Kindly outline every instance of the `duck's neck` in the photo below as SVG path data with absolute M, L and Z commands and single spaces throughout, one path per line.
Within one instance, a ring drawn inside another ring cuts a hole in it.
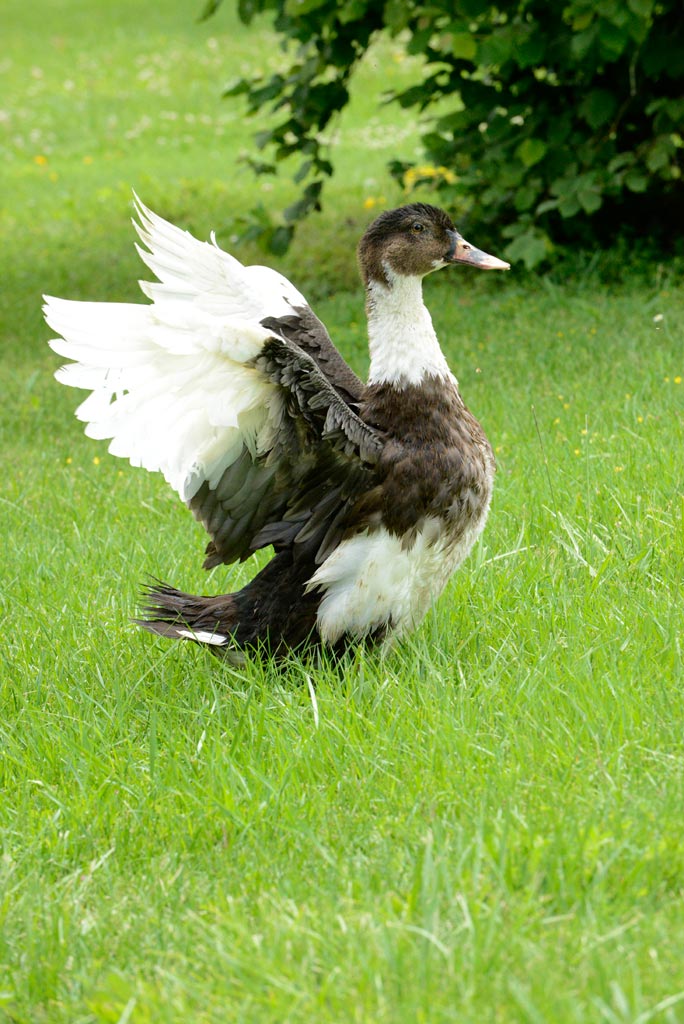
M 388 284 L 372 279 L 367 282 L 367 309 L 370 359 L 369 384 L 388 384 L 399 387 L 420 384 L 425 377 L 450 377 L 450 371 L 439 345 L 429 313 L 422 300 L 422 278 L 388 274 Z

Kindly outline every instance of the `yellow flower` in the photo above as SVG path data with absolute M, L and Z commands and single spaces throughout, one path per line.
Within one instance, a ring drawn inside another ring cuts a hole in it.
M 674 377 L 674 383 L 676 384 L 680 384 L 682 381 L 682 377 L 678 375 Z
M 45 166 L 48 161 L 46 155 L 39 154 L 34 157 L 34 161 L 37 165 L 41 166 Z
M 83 163 L 87 165 L 89 165 L 93 163 L 93 157 L 89 155 L 87 155 L 83 157 Z
M 376 201 L 374 197 L 367 197 L 364 201 L 363 205 L 365 209 L 372 209 L 376 205 Z
M 457 181 L 457 177 L 455 173 L 451 170 L 441 165 L 438 169 L 439 173 L 445 181 L 449 184 L 453 184 Z
M 65 460 L 68 465 L 72 464 L 72 457 L 67 457 L 66 460 Z
M 92 461 L 94 465 L 98 465 L 100 464 L 100 460 L 99 456 L 94 456 L 93 460 Z

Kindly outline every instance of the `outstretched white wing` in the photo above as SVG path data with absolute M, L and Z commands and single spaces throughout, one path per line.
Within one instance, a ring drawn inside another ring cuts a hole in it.
M 140 283 L 152 304 L 121 304 L 72 301 L 46 297 L 45 318 L 60 337 L 49 342 L 54 350 L 74 362 L 58 370 L 55 377 L 63 383 L 93 392 L 76 410 L 90 437 L 111 439 L 109 451 L 151 471 L 160 470 L 184 501 L 189 501 L 206 481 L 212 490 L 246 446 L 253 458 L 269 449 L 283 415 L 283 393 L 252 364 L 273 332 L 261 326 L 262 319 L 292 315 L 297 307 L 307 307 L 303 296 L 281 275 L 266 267 L 246 267 L 218 247 L 213 236 L 210 243 L 201 242 L 152 213 L 137 200 L 138 232 L 146 249 L 139 247 L 141 257 L 159 279 L 159 283 Z

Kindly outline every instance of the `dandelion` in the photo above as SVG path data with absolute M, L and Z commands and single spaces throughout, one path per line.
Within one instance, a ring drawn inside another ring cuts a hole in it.
M 641 424 L 644 420 L 643 416 L 639 415 L 637 417 L 637 422 Z
M 364 208 L 369 210 L 373 208 L 376 204 L 376 199 L 373 197 L 367 197 L 363 203 Z
M 72 460 L 73 461 L 71 456 L 68 456 L 65 461 L 67 465 L 68 465 L 72 464 Z
M 97 466 L 98 465 L 100 464 L 100 457 L 98 456 L 94 456 L 92 460 L 93 464 Z
M 579 456 L 581 454 L 581 450 L 579 448 L 575 448 L 574 450 L 574 454 L 577 456 Z
M 42 154 L 39 154 L 33 157 L 35 163 L 40 166 L 45 166 L 48 161 L 46 156 Z
M 88 165 L 92 164 L 93 162 L 93 157 L 89 155 L 87 155 L 83 157 L 83 164 Z
M 678 375 L 674 377 L 674 383 L 677 384 L 681 384 L 682 380 L 682 377 Z
M 615 472 L 618 473 L 625 471 L 623 466 L 615 466 L 614 469 Z

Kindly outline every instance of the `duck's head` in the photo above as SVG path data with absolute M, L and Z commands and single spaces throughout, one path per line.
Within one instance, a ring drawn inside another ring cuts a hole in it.
M 414 203 L 384 212 L 368 227 L 358 246 L 359 263 L 364 282 L 378 281 L 390 287 L 394 277 L 422 277 L 433 271 L 450 265 L 463 264 L 486 270 L 508 270 L 509 264 L 478 249 L 462 238 L 447 214 L 439 208 L 424 203 Z

